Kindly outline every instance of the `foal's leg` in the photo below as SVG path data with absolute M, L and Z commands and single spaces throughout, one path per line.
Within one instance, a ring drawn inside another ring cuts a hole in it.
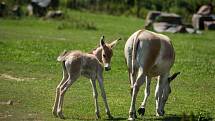
M 63 102 L 65 93 L 74 82 L 75 81 L 76 81 L 79 76 L 80 75 L 73 75 L 72 78 L 70 74 L 66 82 L 61 85 L 60 90 L 59 101 L 57 110 L 57 114 L 61 119 L 65 119 L 64 118 L 62 111 Z
M 99 118 L 100 118 L 99 108 L 98 103 L 98 92 L 97 92 L 95 79 L 91 79 L 91 83 L 93 90 L 93 95 L 95 102 L 95 110 L 97 120 Z
M 106 111 L 106 115 L 107 114 L 109 119 L 112 119 L 113 118 L 110 112 L 109 106 L 108 105 L 105 91 L 103 83 L 103 78 L 102 73 L 99 73 L 98 76 L 98 80 L 101 91 L 101 95 L 105 104 Z
M 148 98 L 150 94 L 150 87 L 151 77 L 146 76 L 146 83 L 145 92 L 144 99 L 139 109 L 138 108 L 138 113 L 143 116 L 145 112 L 146 103 Z
M 168 74 L 163 74 L 165 75 L 160 75 L 158 78 L 158 80 L 155 93 L 156 103 L 156 116 L 163 116 L 164 114 L 164 112 L 162 110 L 162 97 L 163 91 L 165 84 L 168 79 Z
M 136 113 L 135 107 L 136 99 L 140 86 L 144 83 L 145 79 L 145 75 L 144 74 L 143 69 L 144 68 L 140 67 L 138 73 L 137 80 L 134 85 L 133 87 L 133 91 L 132 96 L 131 104 L 129 112 L 129 116 L 128 120 L 135 120 L 135 111 Z
M 63 77 L 61 81 L 57 87 L 56 89 L 56 93 L 55 100 L 52 112 L 54 116 L 58 117 L 57 116 L 57 108 L 59 101 L 60 90 L 60 86 L 68 79 L 68 72 L 66 71 L 64 63 L 63 63 L 62 67 L 63 65 Z

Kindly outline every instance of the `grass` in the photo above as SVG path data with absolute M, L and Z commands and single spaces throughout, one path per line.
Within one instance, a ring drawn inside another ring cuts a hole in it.
M 65 49 L 72 50 L 76 49 L 88 52 L 99 44 L 99 37 L 104 34 L 107 40 L 113 40 L 122 37 L 123 39 L 117 46 L 114 51 L 114 55 L 112 61 L 112 71 L 104 73 L 106 92 L 111 111 L 116 120 L 126 120 L 128 116 L 128 111 L 130 104 L 129 85 L 126 67 L 124 63 L 123 50 L 125 42 L 130 35 L 137 30 L 142 28 L 144 24 L 144 20 L 130 17 L 119 17 L 97 14 L 93 14 L 84 12 L 68 11 L 69 16 L 77 17 L 82 23 L 78 27 L 72 25 L 63 29 L 59 29 L 60 25 L 69 25 L 63 22 L 74 22 L 69 20 L 64 21 L 60 20 L 42 20 L 35 18 L 23 18 L 20 20 L 0 19 L 0 102 L 5 102 L 9 100 L 13 100 L 13 105 L 6 105 L 0 104 L 0 120 L 25 120 L 60 121 L 60 119 L 54 118 L 51 113 L 51 109 L 54 102 L 55 93 L 55 89 L 62 77 L 61 64 L 56 61 L 57 55 Z M 201 117 L 208 119 L 215 118 L 214 109 L 215 111 L 215 97 L 214 93 L 215 85 L 215 45 L 214 36 L 215 32 L 211 31 L 207 31 L 200 35 L 186 34 L 166 34 L 172 39 L 176 52 L 176 60 L 172 72 L 180 71 L 181 75 L 171 84 L 172 88 L 172 93 L 165 108 L 166 110 L 166 116 L 159 118 L 155 117 L 155 110 L 154 89 L 157 82 L 153 80 L 151 86 L 151 93 L 147 105 L 146 113 L 144 119 L 149 120 L 186 120 L 188 116 L 200 121 Z M 65 94 L 64 113 L 68 120 L 95 120 L 94 107 L 91 85 L 89 80 L 85 78 L 80 78 L 77 82 L 73 84 L 69 91 Z M 99 104 L 101 108 L 102 121 L 106 119 L 103 102 L 99 96 Z M 138 95 L 137 104 L 137 108 L 140 104 L 144 95 L 144 85 Z M 22 79 L 25 81 L 16 81 L 15 79 L 7 78 L 3 75 L 7 75 Z M 83 23 L 91 24 L 97 29 L 88 29 Z M 74 24 L 79 25 L 79 23 Z

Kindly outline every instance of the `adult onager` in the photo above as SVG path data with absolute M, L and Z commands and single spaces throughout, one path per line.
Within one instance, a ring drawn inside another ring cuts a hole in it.
M 160 116 L 164 115 L 164 107 L 169 95 L 171 91 L 170 85 L 170 81 L 174 79 L 179 73 L 174 74 L 173 76 L 169 77 L 170 70 L 174 62 L 175 58 L 175 54 L 173 46 L 170 40 L 167 36 L 160 34 L 155 33 L 147 30 L 138 30 L 137 32 L 133 33 L 127 41 L 125 45 L 124 52 L 127 66 L 128 66 L 129 77 L 131 86 L 131 96 L 132 96 L 130 109 L 129 112 L 129 116 L 128 120 L 134 120 L 136 117 L 136 112 L 135 105 L 137 94 L 141 85 L 146 81 L 145 96 L 140 108 L 139 107 L 138 113 L 142 115 L 144 115 L 145 111 L 146 102 L 150 92 L 150 82 L 152 77 L 158 76 L 158 80 L 155 93 L 156 103 L 156 116 Z
M 90 79 L 92 85 L 93 91 L 93 95 L 95 102 L 95 108 L 96 118 L 100 118 L 98 103 L 97 98 L 98 100 L 98 95 L 96 87 L 96 79 L 98 79 L 99 87 L 100 85 L 101 93 L 102 97 L 105 104 L 106 112 L 109 118 L 112 118 L 107 101 L 106 96 L 106 95 L 103 84 L 103 77 L 102 72 L 103 74 L 103 64 L 106 71 L 112 70 L 110 64 L 113 53 L 112 50 L 114 46 L 115 46 L 120 39 L 116 40 L 109 44 L 105 44 L 104 40 L 104 36 L 102 36 L 100 42 L 100 46 L 89 53 L 84 53 L 80 51 L 72 51 L 64 52 L 56 59 L 61 62 L 62 62 L 63 72 L 63 77 L 59 85 L 57 86 L 56 91 L 56 95 L 55 102 L 53 108 L 53 114 L 57 117 L 64 118 L 62 111 L 63 102 L 64 96 L 65 93 L 74 82 L 82 75 Z

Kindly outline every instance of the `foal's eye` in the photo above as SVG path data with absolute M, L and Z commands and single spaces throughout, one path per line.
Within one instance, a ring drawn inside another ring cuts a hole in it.
M 106 57 L 105 53 L 104 55 L 103 53 L 103 57 Z

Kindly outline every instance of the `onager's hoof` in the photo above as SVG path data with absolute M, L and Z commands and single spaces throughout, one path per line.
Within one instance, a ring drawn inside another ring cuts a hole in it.
M 139 115 L 144 116 L 145 112 L 145 108 L 144 107 L 140 107 L 138 110 Z
M 136 111 L 133 115 L 134 115 L 134 118 L 138 118 L 137 117 Z
M 108 116 L 108 119 L 114 119 L 114 118 L 110 113 Z
M 161 111 L 157 110 L 156 115 L 157 116 L 163 116 L 165 112 L 164 111 L 164 110 Z

